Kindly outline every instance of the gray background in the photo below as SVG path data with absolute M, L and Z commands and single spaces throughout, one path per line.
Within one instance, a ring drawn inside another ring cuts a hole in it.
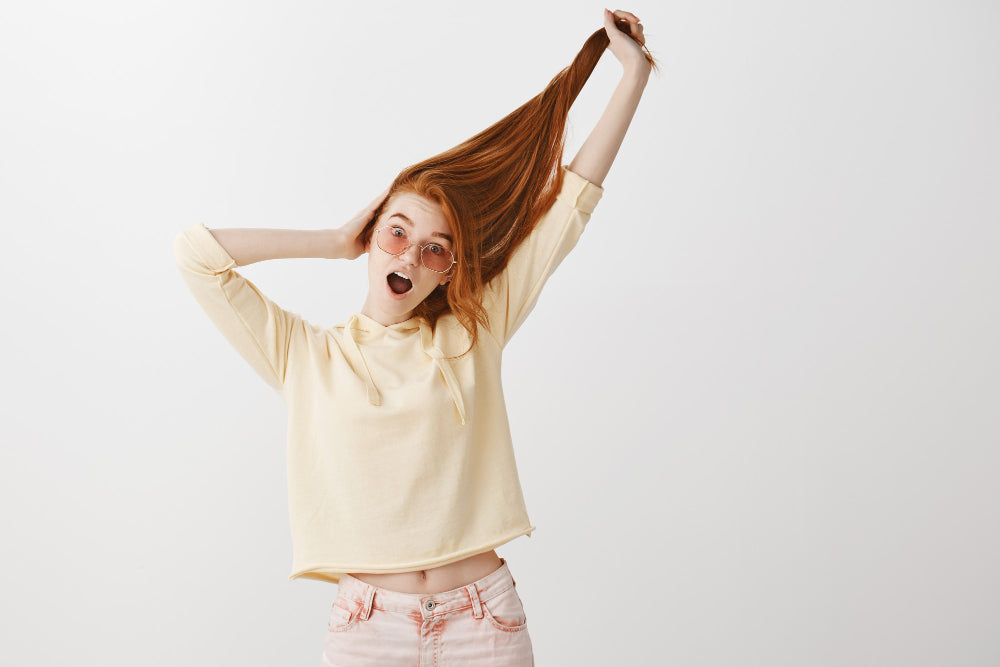
M 535 533 L 498 548 L 518 581 L 539 665 L 892 666 L 1000 665 L 1000 465 L 998 407 L 1000 184 L 1000 10 L 994 2 L 708 2 L 633 4 L 664 71 L 651 79 L 589 227 L 507 349 L 504 380 L 521 477 Z M 575 4 L 198 2 L 8 3 L 0 13 L 0 214 L 3 220 L 4 406 L 1 458 L 0 663 L 14 665 L 318 665 L 335 586 L 308 580 L 291 582 L 282 403 L 213 328 L 182 283 L 170 256 L 173 237 L 189 225 L 318 228 L 339 226 L 380 192 L 401 168 L 468 139 L 542 90 L 601 24 L 601 5 Z M 364 261 L 265 261 L 244 273 L 280 304 L 328 326 L 362 307 L 366 288 Z M 572 110 L 565 163 L 570 161 L 604 109 L 622 68 L 607 52 Z

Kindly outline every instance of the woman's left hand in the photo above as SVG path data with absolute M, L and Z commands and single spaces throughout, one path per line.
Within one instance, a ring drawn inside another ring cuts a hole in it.
M 610 41 L 608 48 L 625 68 L 636 67 L 647 72 L 651 67 L 641 48 L 644 44 L 643 27 L 638 18 L 630 12 L 623 10 L 616 10 L 612 13 L 605 8 L 604 13 L 604 25 Z M 625 33 L 616 26 L 616 20 L 623 27 L 628 26 L 629 34 Z

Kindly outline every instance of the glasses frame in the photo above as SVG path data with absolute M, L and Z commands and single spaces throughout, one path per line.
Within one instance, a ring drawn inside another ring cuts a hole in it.
M 415 242 L 409 244 L 402 250 L 398 253 L 392 253 L 381 246 L 378 235 L 381 230 L 398 226 L 399 225 L 388 224 L 390 225 L 384 225 L 373 230 L 373 235 L 376 245 L 384 252 L 391 255 L 398 256 L 403 254 L 416 244 Z M 453 259 L 452 263 L 447 269 L 440 271 L 427 266 L 423 259 L 423 249 L 429 245 L 442 245 L 432 241 L 419 246 L 419 256 L 421 264 L 426 269 L 443 274 L 448 273 L 457 262 L 453 253 L 450 249 L 444 248 L 452 255 Z

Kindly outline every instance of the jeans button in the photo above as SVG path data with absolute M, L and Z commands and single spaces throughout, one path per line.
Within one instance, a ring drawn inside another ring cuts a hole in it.
M 436 602 L 432 599 L 428 599 L 425 603 L 425 607 L 427 610 L 431 610 L 436 606 Z

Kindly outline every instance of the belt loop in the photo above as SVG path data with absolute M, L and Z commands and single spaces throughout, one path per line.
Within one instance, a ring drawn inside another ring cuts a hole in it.
M 502 557 L 500 557 L 501 562 L 503 566 L 507 566 L 507 564 L 506 560 Z M 511 573 L 511 578 L 514 586 L 516 587 L 516 582 Z M 509 570 L 509 565 L 508 568 L 508 572 L 510 575 Z
M 483 618 L 483 613 L 480 598 L 478 592 L 474 583 L 468 585 L 465 587 L 472 603 L 474 618 L 479 619 Z
M 373 598 L 375 590 L 374 586 L 365 582 L 367 587 L 365 593 L 361 610 L 360 610 L 359 615 L 362 620 L 368 620 L 373 604 Z

